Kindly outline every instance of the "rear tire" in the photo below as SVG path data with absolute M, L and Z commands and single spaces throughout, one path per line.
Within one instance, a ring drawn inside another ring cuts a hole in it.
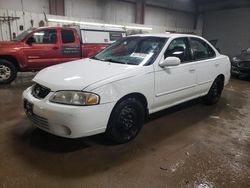
M 5 84 L 10 84 L 12 81 L 16 79 L 17 73 L 17 69 L 13 63 L 7 60 L 0 60 L 0 85 Z
M 204 100 L 205 104 L 210 105 L 216 104 L 219 100 L 221 96 L 224 86 L 224 80 L 223 82 L 222 78 L 216 78 L 216 79 L 213 83 L 208 93 L 204 98 Z
M 111 114 L 107 128 L 105 133 L 108 139 L 118 144 L 122 144 L 130 141 L 134 139 L 140 131 L 143 126 L 145 117 L 145 110 L 142 104 L 137 99 L 133 98 L 127 98 L 118 103 L 114 108 Z

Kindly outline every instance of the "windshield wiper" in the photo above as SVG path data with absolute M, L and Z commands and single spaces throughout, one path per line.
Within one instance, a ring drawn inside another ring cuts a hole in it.
M 127 64 L 127 63 L 115 60 L 110 58 L 106 59 L 100 59 L 96 57 L 92 57 L 89 59 L 92 59 L 102 61 L 116 63 L 123 64 Z
M 98 60 L 102 61 L 102 60 L 94 56 L 94 57 L 89 58 L 91 59 Z
M 121 62 L 116 60 L 110 59 L 103 59 L 102 61 L 112 62 L 113 63 L 126 64 L 125 62 Z

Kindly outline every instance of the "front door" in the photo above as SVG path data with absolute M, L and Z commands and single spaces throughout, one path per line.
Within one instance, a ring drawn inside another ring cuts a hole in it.
M 177 66 L 171 66 L 162 68 L 157 64 L 155 64 L 155 100 L 154 105 L 155 111 L 157 111 L 165 108 L 182 102 L 189 99 L 194 98 L 196 83 L 196 63 L 192 61 L 191 52 L 188 40 L 185 36 L 180 38 L 177 38 L 172 40 L 167 49 L 162 60 L 168 57 L 173 56 L 180 58 L 181 64 Z
M 30 69 L 42 69 L 42 68 L 56 64 L 60 62 L 60 58 L 61 54 L 60 46 L 58 38 L 58 34 L 56 29 L 44 29 L 36 31 L 28 38 L 28 39 L 30 43 L 28 45 L 28 41 L 27 41 L 23 50 L 25 61 Z

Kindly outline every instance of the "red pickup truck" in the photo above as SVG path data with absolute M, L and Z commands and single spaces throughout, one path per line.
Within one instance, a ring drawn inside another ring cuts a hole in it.
M 0 42 L 0 84 L 7 84 L 12 82 L 16 77 L 18 71 L 23 72 L 40 70 L 44 68 L 52 65 L 70 61 L 93 56 L 99 52 L 112 42 L 112 40 L 119 38 L 119 36 L 124 36 L 124 33 L 119 31 L 107 32 L 108 31 L 103 32 L 97 30 L 93 31 L 66 27 L 41 27 L 43 28 L 31 29 L 26 31 L 17 36 L 14 41 L 6 42 Z M 89 38 L 94 37 L 94 42 L 90 42 Z

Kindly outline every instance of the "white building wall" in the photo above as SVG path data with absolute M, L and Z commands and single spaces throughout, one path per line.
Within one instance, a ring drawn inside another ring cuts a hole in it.
M 125 2 L 112 0 L 65 0 L 65 16 L 72 17 L 76 17 L 90 19 L 102 20 L 111 23 L 134 23 L 135 21 L 135 8 L 134 3 Z
M 105 21 L 107 22 L 111 22 L 119 24 L 120 23 L 135 23 L 135 5 L 132 3 L 123 2 L 119 1 L 108 1 L 108 2 L 105 7 L 104 18 Z
M 236 55 L 240 53 L 242 49 L 250 47 L 250 8 L 239 8 L 241 9 L 236 9 L 219 11 L 215 11 L 204 14 L 204 19 L 203 36 L 209 40 L 217 39 L 218 41 L 217 47 L 220 48 L 221 52 L 231 57 Z
M 168 9 L 155 7 L 149 6 L 147 6 L 145 12 L 145 24 L 152 25 L 156 25 L 166 27 L 171 29 L 172 28 L 187 28 L 192 29 L 194 24 L 194 15 L 191 13 L 184 12 L 178 11 L 173 11 Z
M 31 19 L 34 23 L 33 27 L 38 27 L 38 23 L 42 20 L 44 20 L 43 12 L 45 12 L 49 17 L 72 20 L 115 24 L 124 25 L 134 25 L 135 21 L 135 0 L 120 1 L 116 0 L 65 0 L 65 17 L 49 15 L 49 0 L 7 0 L 9 1 L 0 0 L 0 16 L 17 16 L 21 18 L 11 23 L 11 27 L 12 33 L 20 34 L 19 26 L 23 24 L 24 30 L 31 27 Z M 153 28 L 152 32 L 155 33 L 165 32 L 167 30 L 181 32 L 197 32 L 193 30 L 194 18 L 193 14 L 188 12 L 170 10 L 177 7 L 180 10 L 185 8 L 184 5 L 186 5 L 192 0 L 147 0 L 145 10 L 145 26 Z M 5 40 L 9 40 L 9 33 L 7 23 L 0 23 L 0 41 Z M 188 11 L 192 11 L 194 5 L 190 4 L 186 7 Z M 199 33 L 201 33 L 201 28 L 199 27 Z M 166 8 L 159 8 L 160 5 Z M 182 1 L 186 1 L 182 5 Z M 23 5 L 20 3 L 23 1 Z
M 0 16 L 10 16 L 17 17 L 21 18 L 11 22 L 10 21 L 11 29 L 12 33 L 20 34 L 22 32 L 19 27 L 22 25 L 24 29 L 24 30 L 28 29 L 32 27 L 31 22 L 32 19 L 33 23 L 33 27 L 37 27 L 39 26 L 39 22 L 43 20 L 45 23 L 45 19 L 44 14 L 40 13 L 41 14 L 37 13 L 26 12 L 11 10 L 0 9 Z M 10 40 L 9 34 L 9 30 L 8 25 L 7 23 L 0 23 L 0 41 Z
M 192 12 L 195 10 L 195 4 L 193 0 L 146 0 L 147 5 L 151 5 L 160 7 L 165 8 L 178 10 Z
M 0 0 L 0 8 L 3 9 L 13 10 L 20 11 L 27 11 L 37 13 L 41 13 L 46 12 L 44 13 L 49 13 L 49 0 Z

